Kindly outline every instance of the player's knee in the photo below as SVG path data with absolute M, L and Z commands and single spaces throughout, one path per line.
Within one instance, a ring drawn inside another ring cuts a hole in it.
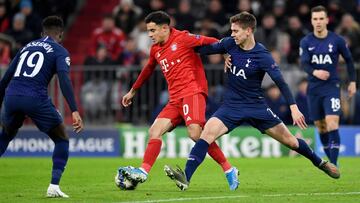
M 192 140 L 197 141 L 200 137 L 202 129 L 201 126 L 200 126 L 197 124 L 192 124 L 187 127 L 188 129 L 189 136 Z
M 299 146 L 299 144 L 297 140 L 294 136 L 290 136 L 292 137 L 287 137 L 284 142 L 283 144 L 285 144 L 288 148 L 293 149 L 297 149 Z
M 148 132 L 149 134 L 149 138 L 152 139 L 161 139 L 162 135 L 162 134 L 161 130 L 153 127 L 151 127 Z
M 327 132 L 329 132 L 335 130 L 336 130 L 340 127 L 339 126 L 338 122 L 334 121 L 329 121 L 327 124 L 327 130 L 326 128 Z

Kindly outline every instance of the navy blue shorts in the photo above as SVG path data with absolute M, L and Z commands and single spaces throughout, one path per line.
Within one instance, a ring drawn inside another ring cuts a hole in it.
M 228 129 L 228 132 L 232 131 L 235 128 L 239 126 L 243 123 L 246 122 L 259 130 L 260 132 L 265 133 L 265 129 L 266 130 L 275 126 L 282 123 L 281 119 L 271 111 L 271 110 L 267 105 L 263 104 L 257 105 L 250 105 L 252 106 L 243 105 L 236 108 L 225 105 L 223 105 L 211 116 L 217 118 L 221 120 L 225 125 Z
M 310 119 L 314 121 L 320 120 L 324 119 L 326 115 L 339 115 L 340 117 L 341 111 L 340 96 L 340 92 L 338 91 L 336 92 L 330 93 L 327 95 L 314 95 L 308 94 L 307 100 L 308 100 L 309 111 Z
M 1 118 L 3 125 L 9 128 L 13 129 L 17 129 L 21 127 L 26 116 L 30 117 L 35 124 L 39 129 L 41 131 L 46 133 L 63 122 L 62 117 L 53 104 L 50 99 L 42 99 L 33 97 L 23 96 L 6 96 L 4 100 L 4 107 Z

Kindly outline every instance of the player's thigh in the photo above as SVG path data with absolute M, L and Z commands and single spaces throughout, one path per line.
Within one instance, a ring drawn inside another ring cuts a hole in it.
M 183 98 L 181 107 L 180 112 L 185 122 L 186 126 L 188 126 L 191 124 L 197 124 L 203 127 L 206 121 L 205 115 L 206 109 L 206 95 L 201 93 L 200 93 L 193 95 Z
M 151 126 L 149 130 L 149 135 L 150 139 L 161 139 L 162 135 L 164 135 L 166 132 L 171 131 L 174 127 L 170 119 L 168 118 L 157 118 Z
M 309 115 L 310 119 L 314 121 L 319 120 L 321 120 L 325 118 L 325 115 L 323 101 L 324 97 L 316 95 L 311 95 L 309 94 L 307 98 L 309 109 Z
M 170 120 L 170 122 L 172 126 L 168 131 L 170 131 L 182 122 L 182 116 L 180 112 L 179 113 L 179 109 L 181 105 L 181 100 L 177 100 L 179 101 L 170 101 L 162 110 L 159 114 L 154 122 L 155 125 L 156 121 L 161 119 L 161 120 L 165 119 L 166 120 Z M 158 129 L 158 127 L 154 128 L 157 129 Z
M 228 132 L 228 129 L 223 122 L 219 118 L 215 117 L 211 117 L 206 123 L 204 129 L 201 134 L 200 138 L 210 143 L 214 142 L 217 138 Z
M 63 120 L 60 113 L 53 104 L 50 99 L 43 99 L 45 100 L 38 99 L 34 99 L 33 102 L 34 104 L 26 109 L 26 113 L 33 121 L 40 131 L 45 132 L 43 133 L 48 133 L 54 128 L 63 123 Z
M 266 134 L 267 134 L 276 140 L 292 149 L 294 149 L 298 148 L 298 143 L 297 139 L 293 136 L 289 130 L 285 125 L 284 123 L 281 123 L 277 125 L 266 130 L 265 129 Z
M 258 108 L 253 108 L 244 110 L 246 111 L 248 116 L 246 121 L 251 125 L 256 128 L 262 133 L 265 133 L 266 130 L 278 125 L 279 124 L 283 122 L 281 120 L 268 106 L 264 105 L 259 105 Z
M 18 130 L 23 124 L 25 118 L 25 114 L 22 112 L 21 105 L 19 97 L 5 97 L 4 102 L 4 107 L 1 111 L 1 121 L 5 131 L 9 136 L 15 136 Z
M 66 129 L 64 123 L 62 123 L 57 126 L 53 128 L 47 133 L 50 138 L 55 142 L 60 139 L 63 140 L 69 140 L 69 137 L 67 133 L 66 134 Z

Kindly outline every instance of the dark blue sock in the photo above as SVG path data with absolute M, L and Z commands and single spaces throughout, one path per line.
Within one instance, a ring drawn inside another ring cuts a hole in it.
M 330 132 L 329 133 L 329 149 L 330 157 L 329 155 L 330 162 L 337 166 L 337 161 L 339 153 L 340 143 L 340 138 L 338 130 L 334 130 Z
M 323 149 L 328 158 L 330 159 L 330 149 L 328 148 L 330 148 L 329 144 L 330 146 L 329 139 L 329 133 L 327 132 L 325 133 L 320 133 L 320 139 L 323 146 Z
M 12 139 L 13 137 L 7 135 L 3 129 L 0 135 L 0 157 L 4 154 L 8 146 L 8 145 Z
M 69 153 L 69 142 L 68 140 L 60 139 L 54 139 L 55 145 L 52 158 L 53 162 L 52 175 L 51 184 L 59 185 L 60 180 L 63 172 L 65 168 L 68 159 Z
M 322 160 L 319 156 L 315 154 L 315 153 L 307 144 L 304 140 L 297 138 L 299 145 L 298 149 L 295 149 L 295 151 L 304 156 L 310 160 L 311 160 L 314 165 L 318 167 L 320 164 Z
M 194 147 L 192 149 L 188 159 L 186 163 L 185 172 L 187 180 L 190 182 L 190 180 L 193 174 L 199 165 L 201 164 L 205 157 L 208 151 L 209 144 L 204 140 L 203 139 L 199 139 L 196 143 Z

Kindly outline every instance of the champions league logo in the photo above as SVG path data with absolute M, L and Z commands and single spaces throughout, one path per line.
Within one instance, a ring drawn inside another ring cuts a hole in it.
M 175 43 L 171 45 L 171 49 L 172 51 L 176 51 L 177 49 L 177 44 Z
M 333 52 L 333 45 L 331 44 L 328 45 L 329 51 L 330 53 Z

